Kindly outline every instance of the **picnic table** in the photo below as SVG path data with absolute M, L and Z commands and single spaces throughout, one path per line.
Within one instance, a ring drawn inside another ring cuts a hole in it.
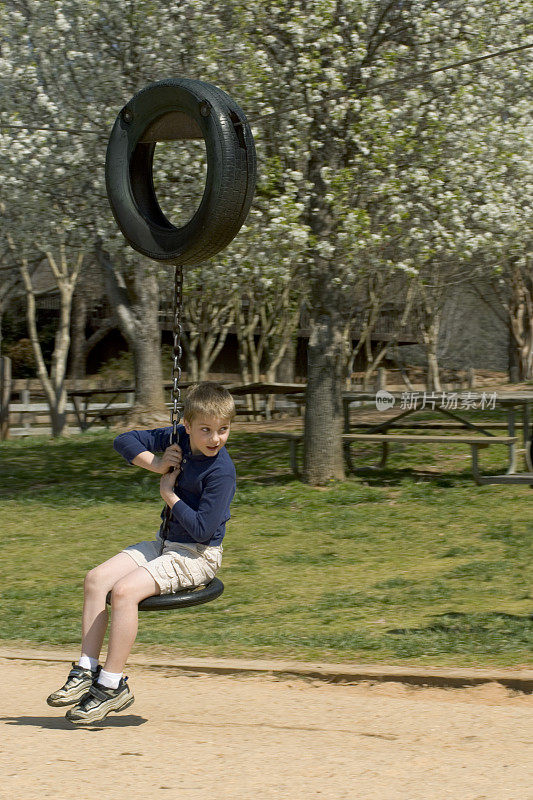
M 349 448 L 354 441 L 380 443 L 383 450 L 378 467 L 384 467 L 387 459 L 389 444 L 414 443 L 418 442 L 442 444 L 457 443 L 468 445 L 471 449 L 474 478 L 478 484 L 503 484 L 516 483 L 533 485 L 533 472 L 531 448 L 531 407 L 533 403 L 533 392 L 417 392 L 384 392 L 374 393 L 348 392 L 343 395 L 345 453 L 349 468 L 355 470 Z M 506 472 L 500 475 L 482 475 L 479 470 L 479 450 L 494 444 L 506 445 L 508 449 L 508 466 Z M 371 403 L 380 411 L 396 409 L 400 413 L 384 417 L 383 421 L 375 423 L 350 421 L 350 408 L 353 403 L 360 405 Z M 477 422 L 464 416 L 466 411 L 494 411 L 499 406 L 506 413 L 506 422 L 500 423 L 485 419 Z M 517 412 L 521 412 L 521 423 L 524 453 L 527 472 L 516 472 L 517 448 L 516 421 Z M 412 417 L 428 410 L 438 415 L 435 419 L 413 422 Z M 502 427 L 507 429 L 506 435 L 497 435 L 494 430 Z M 424 430 L 438 429 L 439 434 L 423 433 Z M 418 432 L 403 433 L 407 429 Z
M 517 410 L 521 412 L 521 423 L 525 453 L 525 459 L 529 472 L 533 473 L 533 431 L 531 425 L 531 410 L 533 406 L 533 390 L 532 392 L 506 393 L 498 395 L 496 402 L 507 412 L 507 422 L 509 435 L 514 435 L 516 424 L 516 414 Z
M 110 418 L 120 416 L 130 411 L 134 401 L 135 387 L 130 385 L 108 388 L 93 387 L 89 388 L 73 388 L 67 390 L 67 397 L 71 399 L 79 427 L 84 431 L 90 428 L 95 422 L 100 421 L 104 422 Z M 95 403 L 93 398 L 102 396 L 108 398 L 105 402 Z M 187 388 L 192 382 L 181 382 L 180 388 Z M 116 402 L 121 395 L 126 395 L 126 400 L 122 402 Z M 166 382 L 163 389 L 168 390 L 174 385 Z
M 133 406 L 134 386 L 124 386 L 126 387 L 102 388 L 97 387 L 89 388 L 75 388 L 67 390 L 67 396 L 72 402 L 78 425 L 82 431 L 88 430 L 95 422 L 108 420 L 112 417 L 125 413 Z M 106 396 L 106 401 L 99 403 L 94 403 L 94 397 Z M 119 396 L 126 394 L 126 401 L 119 403 L 115 402 Z
M 351 472 L 359 472 L 359 467 L 355 465 L 351 448 L 355 442 L 381 446 L 381 456 L 375 467 L 385 467 L 391 444 L 463 444 L 471 449 L 473 477 L 478 484 L 523 484 L 533 486 L 533 474 L 531 446 L 531 407 L 533 403 L 533 392 L 487 392 L 477 393 L 470 391 L 445 393 L 411 392 L 376 392 L 351 391 L 343 393 L 344 429 L 342 436 L 346 463 Z M 484 475 L 480 472 L 479 451 L 492 445 L 506 446 L 508 450 L 508 465 L 503 475 Z M 257 434 L 266 438 L 284 440 L 289 444 L 291 466 L 294 473 L 299 474 L 299 450 L 303 442 L 303 432 L 264 431 Z M 369 404 L 379 411 L 390 411 L 396 409 L 399 413 L 388 414 L 380 421 L 351 420 L 350 407 L 355 403 L 360 406 Z M 504 410 L 506 418 L 504 422 L 486 419 L 475 421 L 465 416 L 465 412 L 474 410 L 493 411 L 498 407 Z M 287 392 L 291 385 L 276 384 L 248 384 L 248 390 L 265 392 L 267 386 L 274 387 L 273 391 Z M 517 413 L 521 413 L 521 426 L 524 445 L 523 449 L 517 449 Z M 516 472 L 517 456 L 520 451 L 524 453 L 527 472 Z M 434 412 L 431 419 L 412 419 L 424 411 Z M 304 384 L 293 384 L 293 391 L 303 395 L 306 388 Z M 245 393 L 245 386 L 240 390 Z M 234 394 L 239 392 L 232 388 Z
M 227 387 L 232 395 L 261 394 L 265 395 L 272 394 L 295 395 L 305 394 L 307 388 L 307 384 L 299 383 L 260 382 L 250 382 L 252 383 L 230 385 Z
M 88 430 L 96 421 L 104 421 L 128 412 L 132 408 L 135 388 L 132 384 L 118 387 L 106 388 L 95 387 L 73 388 L 67 390 L 67 396 L 72 402 L 78 424 L 81 430 Z M 266 396 L 270 394 L 300 396 L 305 395 L 306 384 L 293 384 L 258 382 L 253 383 L 228 385 L 229 390 L 234 396 L 257 395 Z M 192 381 L 182 381 L 179 388 L 184 389 L 191 385 Z M 95 403 L 94 398 L 104 396 L 107 401 L 100 403 Z M 268 406 L 264 405 L 266 418 L 270 418 Z M 126 395 L 125 402 L 117 402 L 118 397 Z M 172 388 L 172 382 L 164 385 L 165 390 Z
M 391 392 L 376 392 L 351 391 L 343 393 L 344 428 L 343 439 L 345 457 L 349 469 L 355 472 L 359 469 L 354 463 L 351 448 L 355 442 L 377 444 L 381 446 L 381 458 L 376 466 L 383 468 L 386 464 L 390 444 L 463 444 L 471 448 L 473 476 L 478 484 L 499 484 L 519 483 L 533 486 L 531 409 L 533 405 L 533 391 L 513 392 Z M 81 430 L 86 430 L 95 420 L 108 418 L 123 413 L 131 407 L 131 399 L 126 403 L 115 403 L 120 394 L 133 395 L 133 385 L 106 389 L 73 389 L 69 391 Z M 259 395 L 284 395 L 305 403 L 306 383 L 259 382 L 233 384 L 227 387 L 234 396 Z M 500 475 L 481 475 L 479 467 L 479 451 L 491 445 L 502 445 L 508 447 L 508 464 L 506 472 Z M 294 432 L 269 431 L 259 434 L 265 437 L 283 439 L 289 441 L 292 469 L 298 474 L 298 448 L 303 442 L 303 434 Z M 383 421 L 374 422 L 351 420 L 350 409 L 354 403 L 358 405 L 373 405 L 378 411 L 395 410 L 400 413 L 384 415 Z M 498 407 L 505 412 L 506 421 L 474 420 L 465 416 L 465 412 L 474 410 L 493 411 Z M 523 452 L 526 464 L 526 472 L 517 472 L 517 454 Z M 96 405 L 90 401 L 97 395 L 109 396 L 109 401 Z M 431 419 L 413 420 L 418 414 L 433 411 Z M 517 429 L 521 430 L 524 448 L 518 449 Z M 265 403 L 265 417 L 270 418 L 268 404 Z
M 301 383 L 266 382 L 260 381 L 241 384 L 228 385 L 227 388 L 233 396 L 259 395 L 266 398 L 270 395 L 279 395 L 288 396 L 296 400 L 303 402 L 307 386 Z M 270 419 L 271 415 L 269 405 L 265 402 L 264 407 L 265 419 Z M 242 413 L 254 413 L 254 410 L 242 409 Z

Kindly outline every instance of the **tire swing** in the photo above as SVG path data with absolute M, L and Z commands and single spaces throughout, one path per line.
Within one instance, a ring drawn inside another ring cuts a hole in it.
M 212 84 L 190 79 L 168 79 L 151 84 L 136 94 L 118 114 L 108 142 L 105 173 L 107 194 L 117 225 L 132 248 L 151 259 L 175 265 L 171 407 L 171 444 L 177 442 L 182 409 L 179 383 L 181 376 L 181 314 L 183 290 L 183 266 L 197 265 L 215 255 L 227 246 L 237 234 L 246 218 L 254 195 L 256 175 L 256 157 L 252 133 L 242 110 L 227 94 Z M 181 227 L 175 227 L 165 216 L 158 203 L 153 182 L 153 161 L 156 143 L 160 141 L 203 139 L 205 143 L 207 159 L 206 185 L 200 205 L 190 220 Z M 139 603 L 139 610 L 155 611 L 184 608 L 209 602 L 220 596 L 224 589 L 222 581 L 215 577 L 206 585 L 172 594 L 148 597 Z M 170 509 L 166 505 L 161 531 L 164 538 L 170 522 Z
M 190 79 L 170 79 L 151 84 L 139 92 L 126 104 L 117 117 L 109 139 L 106 160 L 106 186 L 108 198 L 118 226 L 129 244 L 136 250 L 152 259 L 178 265 L 197 265 L 215 255 L 227 246 L 239 231 L 248 213 L 255 189 L 256 159 L 252 134 L 243 111 L 228 95 L 214 85 Z M 207 159 L 207 174 L 205 190 L 197 211 L 184 226 L 177 228 L 163 214 L 156 197 L 153 181 L 153 161 L 156 143 L 162 141 L 203 139 L 205 143 Z

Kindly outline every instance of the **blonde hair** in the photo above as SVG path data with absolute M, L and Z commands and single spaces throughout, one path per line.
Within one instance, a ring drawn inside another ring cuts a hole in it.
M 203 415 L 220 419 L 233 420 L 236 414 L 235 405 L 233 398 L 227 389 L 220 384 L 212 382 L 202 382 L 190 386 L 185 397 L 183 409 L 183 416 L 189 423 L 199 416 Z

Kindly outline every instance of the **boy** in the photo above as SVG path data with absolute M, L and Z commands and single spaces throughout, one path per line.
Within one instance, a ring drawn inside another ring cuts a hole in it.
M 74 724 L 84 724 L 101 721 L 111 711 L 119 712 L 132 705 L 134 698 L 123 675 L 123 670 L 136 636 L 138 624 L 138 603 L 150 595 L 172 593 L 209 582 L 220 566 L 225 525 L 230 517 L 229 508 L 236 489 L 236 475 L 233 463 L 225 447 L 235 413 L 234 401 L 228 391 L 218 384 L 205 382 L 190 387 L 184 403 L 184 424 L 178 427 L 179 443 L 169 445 L 172 427 L 128 432 L 115 437 L 114 447 L 130 463 L 160 474 L 160 494 L 171 512 L 165 540 L 161 538 L 162 526 L 155 540 L 132 545 L 89 572 L 85 578 L 81 654 L 78 664 L 74 664 L 65 684 L 46 699 L 50 706 L 76 705 L 67 711 L 66 718 Z M 106 595 L 110 590 L 112 612 L 107 657 L 103 668 L 97 664 L 108 622 Z

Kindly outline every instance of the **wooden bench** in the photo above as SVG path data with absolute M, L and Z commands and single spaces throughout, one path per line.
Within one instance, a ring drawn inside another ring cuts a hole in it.
M 83 414 L 84 424 L 84 429 L 86 430 L 93 426 L 94 422 L 101 422 L 106 425 L 116 418 L 125 416 L 132 410 L 132 403 L 117 403 L 100 408 L 92 406 L 88 407 Z
M 394 429 L 420 430 L 431 429 L 454 430 L 465 430 L 465 426 L 463 423 L 444 420 L 442 421 L 437 419 L 433 420 L 421 420 L 414 422 L 402 421 L 394 424 Z M 508 426 L 506 422 L 494 422 L 485 420 L 474 423 L 476 427 L 488 429 L 508 430 Z M 352 419 L 350 424 L 353 429 L 374 429 L 379 426 L 374 422 L 357 421 Z
M 506 475 L 512 475 L 515 470 L 517 437 L 505 436 L 493 436 L 469 434 L 458 436 L 454 435 L 414 434 L 380 434 L 346 433 L 342 435 L 346 460 L 349 468 L 353 472 L 357 472 L 357 468 L 353 465 L 350 450 L 351 444 L 355 442 L 373 443 L 382 445 L 382 456 L 376 467 L 385 468 L 390 443 L 403 444 L 421 443 L 430 444 L 465 444 L 471 448 L 473 473 L 476 483 L 481 484 L 485 482 L 479 472 L 479 449 L 495 444 L 507 446 L 509 450 L 509 467 Z M 296 475 L 300 474 L 298 462 L 298 448 L 303 442 L 303 433 L 285 432 L 257 432 L 261 437 L 288 441 L 290 446 L 290 461 L 292 470 Z

